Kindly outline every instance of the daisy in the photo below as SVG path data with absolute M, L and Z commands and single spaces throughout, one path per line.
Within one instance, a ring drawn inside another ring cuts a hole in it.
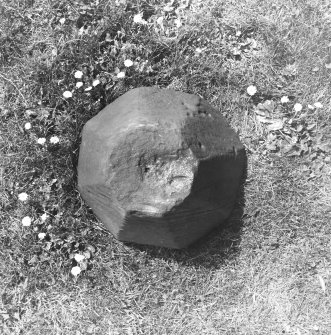
M 251 87 L 250 85 L 247 89 L 247 93 L 251 96 L 255 95 L 257 91 L 257 90 L 256 86 L 251 85 Z
M 79 88 L 83 86 L 83 82 L 77 82 L 76 85 L 77 88 Z
M 83 76 L 83 72 L 81 71 L 76 71 L 74 75 L 75 78 L 77 79 L 81 79 Z
M 117 78 L 124 78 L 125 76 L 125 72 L 120 72 L 117 74 Z
M 31 129 L 31 127 L 32 127 L 30 122 L 26 122 L 28 123 L 25 123 L 24 128 L 27 130 Z
M 125 67 L 131 67 L 133 64 L 133 62 L 129 59 L 125 60 L 124 63 Z
M 175 8 L 173 7 L 168 5 L 163 8 L 163 9 L 165 12 L 169 12 L 173 10 Z
M 37 143 L 41 145 L 45 144 L 46 140 L 46 138 L 38 138 Z
M 72 92 L 68 91 L 66 91 L 63 93 L 63 97 L 66 98 L 71 98 L 72 96 Z
M 141 13 L 137 14 L 136 14 L 133 19 L 134 23 L 144 24 L 148 23 L 142 18 L 143 16 L 143 14 Z
M 85 258 L 85 256 L 80 254 L 75 254 L 74 258 L 78 263 L 84 260 Z
M 76 266 L 71 269 L 71 274 L 76 277 L 77 276 L 81 273 L 81 270 L 79 266 Z
M 288 103 L 289 102 L 289 98 L 287 96 L 283 96 L 281 99 L 281 103 Z
M 56 136 L 52 136 L 50 139 L 50 143 L 55 144 L 59 143 L 59 138 Z
M 182 25 L 182 23 L 180 19 L 175 19 L 174 22 L 176 24 L 177 28 L 180 28 Z
M 40 218 L 42 222 L 45 222 L 46 220 L 49 216 L 49 214 L 48 216 L 45 212 L 43 215 L 42 214 Z
M 42 240 L 45 238 L 46 234 L 47 233 L 39 233 L 38 236 L 39 239 Z
M 26 227 L 30 226 L 32 222 L 31 218 L 28 216 L 27 216 L 23 218 L 22 221 L 22 225 Z
M 314 102 L 314 106 L 317 108 L 322 108 L 323 106 L 320 102 L 316 102 L 315 104 Z
M 294 106 L 294 109 L 296 112 L 300 112 L 302 109 L 303 108 L 301 104 L 300 103 L 296 103 Z
M 97 78 L 96 80 L 94 80 L 92 84 L 94 87 L 100 84 L 100 82 Z
M 24 192 L 23 192 L 18 195 L 18 199 L 21 201 L 26 201 L 28 198 L 28 194 Z

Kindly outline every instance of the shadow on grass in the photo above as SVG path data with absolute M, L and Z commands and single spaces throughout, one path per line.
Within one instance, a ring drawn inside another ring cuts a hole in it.
M 132 243 L 124 243 L 126 245 L 147 253 L 150 257 L 174 261 L 184 266 L 187 266 L 199 268 L 218 269 L 226 262 L 235 257 L 238 252 L 241 239 L 241 235 L 243 223 L 243 216 L 245 205 L 245 197 L 244 188 L 247 175 L 247 167 L 245 167 L 244 175 L 243 175 L 235 205 L 229 218 L 208 234 L 186 248 L 177 250 L 143 245 L 139 245 Z

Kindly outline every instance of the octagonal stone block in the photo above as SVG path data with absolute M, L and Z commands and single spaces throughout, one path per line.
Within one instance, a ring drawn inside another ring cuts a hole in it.
M 183 248 L 205 235 L 228 218 L 233 208 L 244 171 L 246 160 L 245 150 L 238 137 L 220 113 L 198 96 L 172 90 L 142 87 L 127 92 L 105 108 L 96 116 L 87 122 L 83 128 L 78 167 L 78 186 L 81 196 L 118 240 L 173 248 Z

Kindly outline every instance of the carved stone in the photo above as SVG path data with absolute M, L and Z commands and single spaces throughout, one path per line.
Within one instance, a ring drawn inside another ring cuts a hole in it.
M 98 217 L 119 240 L 173 248 L 183 248 L 194 242 L 220 224 L 229 216 L 233 208 L 245 166 L 246 157 L 244 148 L 236 134 L 221 115 L 204 100 L 197 96 L 172 90 L 142 87 L 127 92 L 105 108 L 96 116 L 87 122 L 83 129 L 78 168 L 78 187 L 82 197 Z

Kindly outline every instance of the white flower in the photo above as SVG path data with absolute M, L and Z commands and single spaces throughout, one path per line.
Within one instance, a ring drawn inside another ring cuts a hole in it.
M 74 258 L 78 263 L 84 260 L 85 258 L 85 256 L 80 254 L 75 254 Z
M 156 19 L 157 24 L 160 24 L 158 25 L 163 26 L 163 22 L 164 18 L 161 16 L 162 17 L 158 17 L 157 21 Z
M 300 103 L 296 103 L 294 106 L 294 110 L 297 112 L 300 112 L 302 109 L 302 105 Z
M 195 51 L 197 51 L 195 52 L 199 54 L 202 53 L 203 50 L 202 49 L 198 47 L 198 49 L 197 47 Z
M 42 240 L 45 238 L 46 234 L 47 233 L 39 233 L 38 236 L 39 239 Z
M 180 19 L 175 19 L 174 22 L 176 24 L 177 28 L 180 28 L 182 25 L 182 23 Z
M 76 277 L 77 276 L 81 273 L 81 270 L 79 266 L 76 266 L 71 269 L 71 274 Z
M 92 86 L 87 87 L 84 91 L 87 91 L 85 92 L 92 90 Z
M 64 18 L 62 18 L 58 21 L 62 24 L 64 24 L 66 19 Z
M 137 14 L 136 14 L 133 19 L 133 20 L 135 23 L 146 24 L 147 22 L 142 18 L 143 16 L 143 14 L 141 13 Z
M 18 199 L 21 201 L 26 201 L 28 198 L 28 194 L 24 192 L 23 192 L 18 195 Z
M 38 138 L 37 143 L 41 145 L 45 144 L 46 140 L 46 138 Z
M 168 5 L 163 8 L 163 9 L 165 12 L 169 12 L 173 10 L 175 8 L 173 7 Z
M 289 98 L 287 96 L 283 96 L 281 99 L 281 103 L 288 103 L 289 102 Z
M 255 95 L 257 91 L 257 90 L 256 86 L 251 85 L 251 87 L 250 85 L 247 89 L 247 93 L 251 96 Z
M 86 31 L 83 25 L 78 31 L 78 35 L 81 35 L 86 34 Z
M 99 85 L 100 83 L 101 82 L 97 79 L 93 81 L 92 85 L 95 86 Z
M 129 59 L 125 60 L 124 63 L 125 67 L 131 67 L 133 64 L 133 62 Z
M 48 213 L 43 213 L 45 214 L 41 215 L 41 217 L 40 217 L 42 222 L 43 222 L 47 221 L 45 220 L 50 216 L 46 214 Z
M 59 143 L 59 138 L 56 136 L 52 136 L 50 139 L 50 143 L 55 144 Z
M 31 127 L 32 127 L 30 122 L 26 122 L 28 123 L 25 123 L 24 128 L 27 130 L 31 129 Z
M 322 108 L 323 106 L 320 102 L 316 102 L 315 104 L 314 102 L 314 106 L 317 108 Z
M 83 82 L 77 82 L 76 85 L 77 88 L 79 88 L 83 86 Z
M 30 217 L 28 216 L 27 216 L 23 218 L 22 221 L 22 225 L 26 227 L 30 226 L 32 221 Z
M 67 98 L 71 98 L 72 96 L 72 92 L 68 91 L 66 91 L 63 93 L 63 97 Z
M 117 74 L 117 78 L 124 78 L 125 76 L 125 72 L 120 72 Z
M 81 71 L 76 71 L 74 75 L 75 78 L 77 79 L 81 79 L 83 76 L 83 72 Z

